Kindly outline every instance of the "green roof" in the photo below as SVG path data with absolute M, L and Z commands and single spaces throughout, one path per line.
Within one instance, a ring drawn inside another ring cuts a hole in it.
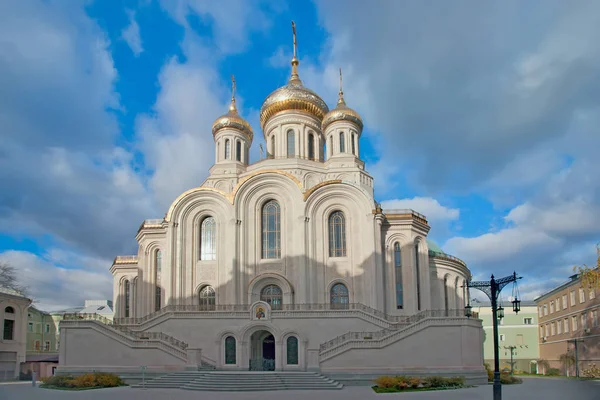
M 448 253 L 446 253 L 433 241 L 429 239 L 426 239 L 429 251 L 434 253 L 436 254 L 440 254 L 445 255 Z

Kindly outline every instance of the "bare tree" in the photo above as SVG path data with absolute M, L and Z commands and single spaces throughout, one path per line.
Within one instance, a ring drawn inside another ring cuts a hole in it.
M 16 268 L 5 262 L 0 261 L 0 288 L 4 288 L 13 290 L 23 295 L 26 293 L 26 287 L 19 285 L 16 275 Z

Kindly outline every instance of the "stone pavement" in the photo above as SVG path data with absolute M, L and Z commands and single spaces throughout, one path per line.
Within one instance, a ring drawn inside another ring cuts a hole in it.
M 284 398 L 288 400 L 308 399 L 313 400 L 350 400 L 399 398 L 403 400 L 426 400 L 430 399 L 459 400 L 492 400 L 492 386 L 485 386 L 456 390 L 391 394 L 377 394 L 367 387 L 346 387 L 342 390 L 328 391 L 283 391 L 235 393 L 231 392 L 203 392 L 174 389 L 134 389 L 126 387 L 75 392 L 33 388 L 30 383 L 0 383 L 0 400 L 57 400 L 68 399 L 103 400 L 165 400 L 223 400 L 227 399 L 254 400 L 280 400 Z M 567 399 L 588 400 L 600 400 L 600 381 L 582 381 L 554 378 L 525 378 L 522 385 L 503 386 L 503 400 L 563 400 Z

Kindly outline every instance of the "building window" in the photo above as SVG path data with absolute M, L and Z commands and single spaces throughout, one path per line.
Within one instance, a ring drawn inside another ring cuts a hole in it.
M 540 333 L 540 338 L 543 338 L 544 336 L 544 330 L 542 326 L 539 327 Z
M 556 327 L 557 333 L 558 335 L 562 334 L 562 323 L 561 321 L 557 321 L 556 323 Z
M 571 307 L 574 307 L 576 303 L 575 300 L 575 292 L 573 289 L 570 293 L 570 303 Z
M 563 310 L 568 308 L 567 296 L 566 294 L 562 296 L 562 302 Z
M 550 314 L 553 314 L 554 312 L 554 301 L 551 301 L 550 304 Z
M 45 333 L 49 333 L 50 331 L 50 324 L 45 324 Z
M 236 364 L 236 340 L 233 336 L 228 336 L 225 340 L 225 364 Z
M 340 132 L 339 138 L 340 142 L 339 144 L 340 146 L 340 153 L 344 153 L 345 151 L 345 137 L 344 132 Z
M 572 316 L 572 329 L 574 333 L 578 328 L 577 316 L 576 318 L 576 316 Z
M 592 326 L 594 327 L 598 327 L 598 314 L 597 310 L 593 310 L 595 311 L 592 311 Z
M 585 290 L 583 288 L 579 288 L 579 301 L 580 303 L 584 303 L 585 301 Z
M 8 319 L 4 319 L 3 334 L 3 340 L 13 340 L 14 338 L 14 320 Z
M 241 161 L 242 159 L 242 150 L 241 141 L 237 140 L 236 143 L 236 161 Z
M 274 134 L 271 138 L 271 155 L 273 159 L 275 157 L 276 141 L 275 136 Z
M 333 136 L 330 136 L 329 139 L 329 147 L 328 145 L 329 150 L 328 150 L 330 158 L 333 154 Z
M 532 318 L 524 318 L 523 320 L 525 325 L 532 325 Z
M 162 291 L 161 286 L 162 264 L 162 253 L 160 249 L 157 249 L 155 253 L 155 294 L 155 311 L 160 311 L 162 304 Z
M 568 318 L 565 318 L 564 321 L 564 325 L 563 323 L 564 328 L 564 332 L 567 333 L 569 332 L 569 323 Z
M 448 280 L 447 276 L 445 276 L 443 281 L 444 289 L 444 310 L 447 312 L 449 308 L 448 289 Z M 501 319 L 500 322 L 502 321 Z
M 124 285 L 124 301 L 125 305 L 124 310 L 125 318 L 128 318 L 130 315 L 130 284 L 129 280 L 125 280 Z
M 558 312 L 560 311 L 560 297 L 558 297 L 555 301 L 555 311 Z
M 5 308 L 5 313 L 12 314 L 14 314 L 14 308 L 9 306 Z M 29 318 L 31 315 L 32 314 L 28 314 Z
M 352 154 L 355 155 L 356 155 L 355 140 L 355 135 L 356 134 L 352 133 L 351 138 L 351 144 Z
M 544 315 L 547 316 L 548 314 L 548 306 L 546 303 L 544 306 Z
M 331 308 L 336 309 L 349 309 L 349 293 L 347 288 L 343 283 L 338 283 L 333 285 L 330 291 L 330 302 Z
M 262 213 L 262 259 L 277 259 L 281 257 L 281 231 L 280 208 L 278 202 L 274 200 L 270 200 L 263 206 Z
M 297 365 L 298 363 L 298 340 L 295 336 L 291 336 L 287 338 L 286 345 L 287 364 L 290 365 Z
M 547 323 L 545 326 L 545 335 L 546 337 L 549 336 L 549 326 Z
M 310 133 L 308 136 L 308 156 L 309 160 L 315 160 L 315 154 L 314 141 L 314 137 L 313 133 Z
M 262 289 L 260 296 L 260 300 L 265 302 L 270 305 L 272 310 L 280 310 L 282 307 L 282 292 L 280 288 L 276 285 L 268 285 Z
M 33 322 L 29 322 L 28 325 L 28 332 L 32 332 L 35 330 L 33 329 L 34 325 Z
M 397 309 L 403 309 L 403 285 L 402 274 L 401 251 L 401 247 L 399 242 L 394 243 L 394 269 L 395 273 L 396 295 L 396 299 Z
M 215 310 L 216 306 L 216 302 L 215 289 L 210 286 L 204 286 L 199 292 L 199 302 L 200 310 Z
M 587 329 L 587 313 L 583 313 L 581 316 L 581 324 L 583 329 Z
M 417 306 L 417 310 L 421 311 L 421 304 L 420 283 L 420 275 L 419 254 L 419 242 L 416 242 L 414 247 L 415 257 L 415 264 L 416 280 L 416 284 Z
M 339 211 L 336 211 L 329 215 L 329 257 L 346 257 L 346 247 L 345 224 L 345 218 L 343 212 Z
M 539 311 L 538 309 L 539 313 L 539 317 L 543 317 L 543 306 L 539 306 Z
M 216 224 L 215 219 L 211 216 L 210 216 L 203 219 L 201 226 L 201 243 L 200 260 L 216 260 Z
M 226 139 L 225 144 L 225 153 L 224 155 L 226 160 L 230 159 L 231 157 L 231 144 L 229 139 Z
M 589 299 L 591 300 L 595 298 L 595 289 L 591 289 L 589 292 Z
M 500 341 L 505 341 L 505 336 L 504 334 L 501 334 L 499 335 Z
M 555 324 L 553 321 L 551 324 L 551 334 L 553 337 L 556 333 L 556 329 Z
M 45 341 L 44 346 L 44 351 L 48 352 L 49 350 L 50 352 L 50 341 Z
M 290 157 L 294 157 L 295 155 L 295 134 L 293 130 L 288 130 L 287 133 L 287 156 Z

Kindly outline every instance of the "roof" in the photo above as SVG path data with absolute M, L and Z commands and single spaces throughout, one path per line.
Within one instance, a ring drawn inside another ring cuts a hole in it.
M 576 274 L 569 276 L 569 281 L 567 281 L 552 289 L 551 289 L 535 298 L 534 300 L 537 301 L 549 295 L 566 288 L 572 285 L 577 282 L 578 282 L 579 278 L 579 274 Z
M 426 241 L 429 251 L 438 254 L 447 255 L 434 241 L 430 239 L 426 239 Z
M 26 360 L 25 362 L 58 362 L 59 357 L 58 353 L 50 353 L 46 354 L 32 354 L 26 355 Z

